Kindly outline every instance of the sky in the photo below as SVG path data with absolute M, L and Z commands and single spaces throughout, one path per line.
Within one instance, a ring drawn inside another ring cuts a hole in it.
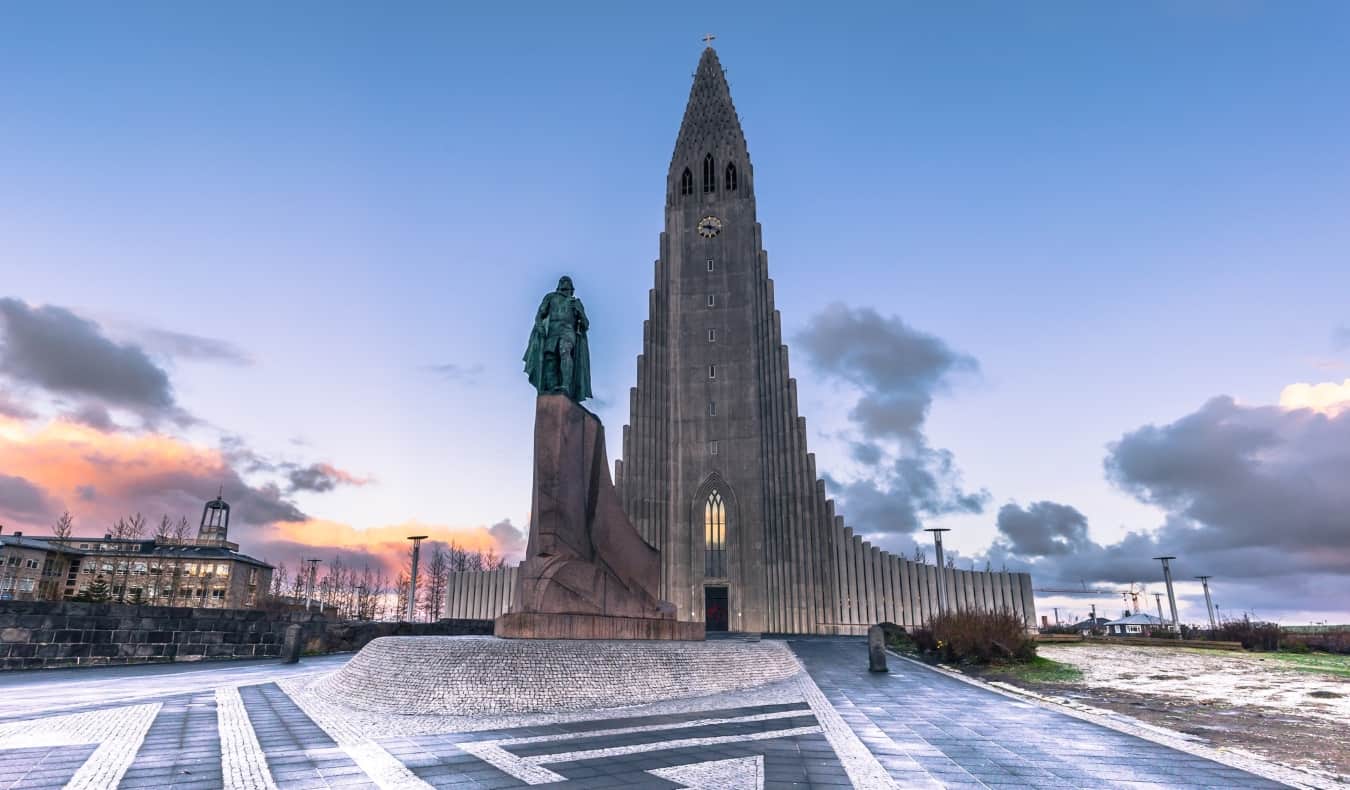
M 812 451 L 850 523 L 881 545 L 907 552 L 923 526 L 945 526 L 959 562 L 1032 570 L 1039 586 L 1161 590 L 1157 553 L 1174 554 L 1184 620 L 1205 617 L 1194 576 L 1209 573 L 1220 612 L 1299 623 L 1350 618 L 1350 241 L 1350 9 L 1342 3 L 1199 2 L 883 4 L 837 9 L 742 3 L 708 12 L 617 4 L 321 4 L 28 3 L 7 7 L 0 39 L 0 523 L 41 533 L 65 509 L 90 533 L 131 511 L 199 518 L 201 503 L 223 485 L 244 550 L 276 562 L 336 549 L 378 562 L 399 552 L 414 531 L 518 557 L 529 516 L 532 392 L 519 369 L 533 307 L 563 272 L 573 275 L 591 320 L 595 403 L 617 457 L 663 219 L 664 179 L 704 33 L 714 33 L 754 163 L 759 214 Z M 1039 595 L 1040 613 L 1119 612 L 1120 596 Z M 903 431 L 875 432 L 886 408 L 906 414 Z

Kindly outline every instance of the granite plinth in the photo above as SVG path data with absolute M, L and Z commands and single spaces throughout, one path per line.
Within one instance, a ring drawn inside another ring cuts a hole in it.
M 609 708 L 708 695 L 750 688 L 793 678 L 801 666 L 783 642 L 640 640 L 510 640 L 491 637 L 383 637 L 368 644 L 341 669 L 315 682 L 314 692 L 333 704 L 362 710 L 396 714 L 473 715 Z
M 687 622 L 670 619 L 639 618 L 577 614 L 537 613 L 509 613 L 496 619 L 494 632 L 497 637 L 516 639 L 584 639 L 607 640 L 703 640 L 705 636 L 704 624 L 700 622 Z

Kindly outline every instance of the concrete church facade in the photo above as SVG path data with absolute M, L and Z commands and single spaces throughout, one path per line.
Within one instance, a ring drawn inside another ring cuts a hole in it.
M 667 176 L 665 218 L 635 385 L 630 391 L 630 421 L 623 429 L 622 460 L 615 462 L 614 481 L 627 514 L 645 540 L 662 552 L 661 598 L 676 604 L 679 620 L 704 620 L 709 630 L 786 633 L 855 634 L 880 621 L 918 626 L 934 615 L 941 599 L 948 608 L 1008 609 L 1034 626 L 1035 616 L 1030 577 L 1026 574 L 966 571 L 910 561 L 870 545 L 846 525 L 817 474 L 789 367 L 755 206 L 754 177 L 744 136 L 716 52 L 708 46 L 700 59 Z M 456 574 L 449 585 L 448 617 L 495 617 L 509 606 L 516 573 L 509 570 Z

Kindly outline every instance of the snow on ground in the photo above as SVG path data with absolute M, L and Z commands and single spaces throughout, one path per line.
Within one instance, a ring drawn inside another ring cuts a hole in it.
M 1179 648 L 1079 644 L 1069 645 L 1038 644 L 1037 654 L 1052 660 L 1073 665 L 1083 672 L 1082 687 L 1107 689 L 1182 699 L 1202 704 L 1244 705 L 1269 708 L 1342 722 L 1350 721 L 1350 679 L 1287 668 L 1277 659 L 1254 654 Z

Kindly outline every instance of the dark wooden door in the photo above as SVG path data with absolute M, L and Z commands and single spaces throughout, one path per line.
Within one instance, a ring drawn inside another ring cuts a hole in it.
M 705 627 L 707 631 L 728 631 L 728 589 L 724 586 L 707 586 L 705 590 Z

